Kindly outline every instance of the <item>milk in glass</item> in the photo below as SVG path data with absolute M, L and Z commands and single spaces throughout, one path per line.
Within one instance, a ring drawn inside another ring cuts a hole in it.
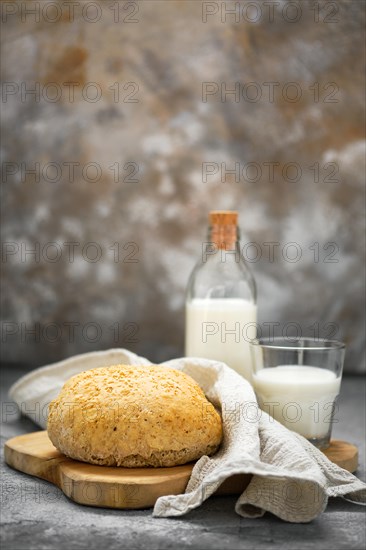
M 264 368 L 256 372 L 253 376 L 253 383 L 260 407 L 285 426 L 311 440 L 326 438 L 331 428 L 332 416 L 335 400 L 340 390 L 341 378 L 330 370 L 313 366 L 301 365 L 281 365 L 273 368 Z

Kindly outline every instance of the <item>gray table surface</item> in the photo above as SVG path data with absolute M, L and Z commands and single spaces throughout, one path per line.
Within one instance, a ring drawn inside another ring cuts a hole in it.
M 327 510 L 315 520 L 307 524 L 294 524 L 286 523 L 267 513 L 262 519 L 247 519 L 239 517 L 234 511 L 235 497 L 212 497 L 201 507 L 178 519 L 152 518 L 150 510 L 126 511 L 96 508 L 79 505 L 69 500 L 59 489 L 48 483 L 13 470 L 1 460 L 1 536 L 3 549 L 77 549 L 86 548 L 90 550 L 102 548 L 115 549 L 158 549 L 181 548 L 220 550 L 229 549 L 302 549 L 365 549 L 365 530 L 366 523 L 365 508 L 339 499 L 330 499 Z M 356 475 L 365 481 L 365 380 L 360 378 L 344 377 L 339 405 L 338 422 L 333 429 L 333 436 L 357 444 L 360 452 L 359 468 Z M 40 429 L 25 417 L 6 421 L 3 413 L 1 425 L 2 453 L 4 442 L 11 437 Z M 7 389 L 24 371 L 13 366 L 2 370 L 1 396 L 4 410 L 8 401 Z

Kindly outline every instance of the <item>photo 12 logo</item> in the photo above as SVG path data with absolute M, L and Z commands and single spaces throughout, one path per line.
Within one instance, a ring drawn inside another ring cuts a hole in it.
M 295 321 L 289 321 L 285 323 L 281 323 L 278 321 L 265 321 L 261 323 L 255 322 L 229 322 L 223 321 L 219 323 L 214 321 L 202 321 L 201 326 L 201 342 L 211 344 L 218 341 L 222 343 L 250 343 L 259 338 L 265 337 L 270 342 L 275 342 L 278 336 L 289 343 L 296 342 L 305 335 L 311 333 L 314 340 L 332 339 L 336 337 L 340 329 L 339 324 L 332 322 L 321 323 L 318 321 L 304 327 Z
M 28 1 L 5 1 L 0 4 L 2 22 L 6 23 L 15 19 L 23 23 L 29 22 L 54 24 L 60 21 L 64 23 L 73 23 L 76 19 L 85 23 L 95 24 L 104 19 L 116 23 L 134 24 L 139 23 L 140 2 L 132 1 L 95 2 L 91 1 L 50 1 L 46 0 L 38 1 L 26 0 Z
M 87 344 L 93 344 L 104 341 L 109 341 L 115 344 L 134 344 L 139 342 L 138 334 L 140 327 L 138 323 L 130 321 L 122 322 L 115 322 L 111 325 L 103 325 L 98 322 L 91 321 L 84 323 L 77 321 L 51 322 L 42 323 L 38 322 L 33 323 L 5 321 L 1 323 L 1 344 L 14 343 L 20 344 L 33 343 L 55 344 L 57 343 L 72 344 L 76 342 L 83 342 Z
M 231 164 L 224 162 L 207 161 L 202 163 L 202 183 L 205 183 L 219 180 L 223 183 L 231 182 L 240 183 L 257 183 L 262 181 L 266 183 L 271 183 L 283 181 L 289 183 L 297 183 L 303 181 L 309 181 L 312 183 L 340 183 L 339 172 L 339 165 L 335 162 L 327 162 L 323 164 L 316 162 L 308 166 L 301 166 L 297 161 L 290 161 L 285 163 L 281 163 L 276 161 L 261 161 L 263 162 L 250 161 L 245 163 L 237 162 Z
M 339 263 L 339 257 L 337 255 L 341 249 L 336 242 L 327 242 L 321 245 L 318 241 L 310 243 L 305 247 L 294 241 L 286 242 L 273 241 L 260 243 L 253 241 L 242 243 L 234 249 L 225 249 L 225 242 L 223 247 L 218 247 L 216 243 L 208 241 L 202 243 L 202 262 L 206 263 L 211 256 L 219 255 L 221 263 L 234 261 L 238 264 L 242 258 L 245 262 L 252 263 L 256 263 L 262 260 L 272 263 L 278 262 L 297 263 L 302 259 L 309 262 L 310 256 L 313 263 Z
M 2 164 L 2 182 L 6 183 L 9 181 L 27 184 L 48 184 L 83 182 L 94 184 L 113 177 L 113 183 L 139 183 L 139 176 L 140 168 L 139 164 L 133 161 L 122 162 L 116 161 L 106 167 L 97 162 L 92 161 L 84 164 L 77 161 L 64 161 L 63 163 L 52 161 L 44 163 L 36 162 L 30 163 L 22 162 L 4 161 Z
M 3 241 L 1 251 L 1 263 L 37 263 L 51 263 L 66 262 L 72 264 L 76 261 L 83 261 L 93 264 L 108 259 L 113 260 L 114 263 L 130 263 L 137 264 L 140 260 L 139 255 L 139 246 L 136 242 L 130 241 L 125 243 L 115 242 L 109 246 L 104 243 L 103 244 L 93 241 L 82 243 L 78 241 L 70 241 L 66 242 L 56 241 L 42 242 L 36 241 L 31 243 L 30 241 Z
M 241 1 L 202 1 L 202 22 L 207 23 L 218 21 L 224 24 L 256 24 L 261 22 L 274 23 L 278 22 L 295 23 L 310 15 L 313 23 L 338 23 L 340 20 L 340 7 L 338 3 L 334 1 L 321 2 L 317 0 L 313 2 L 305 2 L 301 0 L 293 1 L 290 0 L 285 2 L 276 0 L 254 1 L 243 0 Z
M 116 81 L 109 85 L 102 86 L 97 82 L 93 81 L 82 83 L 75 81 L 66 81 L 61 83 L 53 82 L 42 83 L 38 81 L 6 81 L 2 83 L 1 99 L 2 103 L 6 103 L 16 100 L 22 103 L 30 102 L 37 103 L 45 102 L 54 104 L 59 102 L 66 103 L 74 103 L 78 100 L 90 103 L 97 103 L 107 96 L 115 103 L 133 104 L 139 103 L 139 99 L 138 95 L 140 90 L 139 84 L 133 81 L 123 82 Z
M 278 81 L 274 81 L 258 82 L 254 81 L 246 82 L 220 82 L 210 81 L 202 83 L 202 102 L 241 103 L 239 102 L 257 103 L 261 101 L 272 103 L 279 101 L 283 101 L 289 103 L 297 103 L 306 98 L 315 103 L 339 103 L 339 98 L 338 94 L 340 89 L 336 82 L 330 82 L 320 83 L 317 81 L 305 86 L 303 83 L 292 81 L 282 83 Z

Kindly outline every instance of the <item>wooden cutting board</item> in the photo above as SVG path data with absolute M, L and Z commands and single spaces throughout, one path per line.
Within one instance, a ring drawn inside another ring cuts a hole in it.
M 160 496 L 184 493 L 192 470 L 194 463 L 168 468 L 124 468 L 96 466 L 71 459 L 60 453 L 52 444 L 44 430 L 15 437 L 5 443 L 5 460 L 8 465 L 22 472 L 48 481 L 59 487 L 71 500 L 84 505 L 124 509 L 142 509 L 152 507 Z M 350 471 L 355 471 L 357 467 L 357 448 L 345 442 L 333 441 L 326 453 L 329 458 Z M 225 481 L 218 490 L 216 494 L 240 494 L 247 487 L 252 475 L 236 475 Z M 337 460 L 332 459 L 332 446 L 335 450 Z
M 48 481 L 59 487 L 71 500 L 84 505 L 124 509 L 142 509 L 152 507 L 160 496 L 184 493 L 193 468 L 194 463 L 168 468 L 130 468 L 108 467 L 93 465 L 81 462 L 68 458 L 57 450 L 50 441 L 46 431 L 40 431 L 15 437 L 7 441 L 4 448 L 5 460 L 8 465 L 22 472 Z M 228 480 L 219 488 L 219 494 L 240 494 L 248 484 L 251 479 L 251 475 L 237 475 Z

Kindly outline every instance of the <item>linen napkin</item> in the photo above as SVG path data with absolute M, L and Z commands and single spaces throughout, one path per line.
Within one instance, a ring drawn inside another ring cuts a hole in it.
M 158 517 L 180 516 L 199 506 L 216 491 L 223 481 L 237 474 L 252 474 L 251 480 L 236 502 L 235 510 L 241 517 L 261 517 L 267 511 L 288 522 L 310 522 L 326 508 L 329 497 L 341 496 L 355 503 L 366 504 L 366 485 L 350 473 L 329 461 L 322 452 L 317 449 L 304 438 L 290 431 L 259 409 L 252 386 L 224 363 L 200 358 L 181 358 L 166 362 L 161 365 L 183 371 L 196 380 L 212 403 L 221 410 L 224 430 L 223 442 L 218 452 L 212 457 L 205 456 L 198 460 L 194 467 L 184 494 L 159 497 L 153 510 L 153 516 Z M 113 349 L 107 351 L 87 353 L 35 370 L 18 380 L 10 389 L 9 394 L 23 412 L 38 410 L 47 412 L 36 419 L 39 425 L 46 429 L 48 403 L 58 394 L 64 382 L 73 375 L 88 369 L 116 364 L 148 365 L 150 361 L 124 349 Z

